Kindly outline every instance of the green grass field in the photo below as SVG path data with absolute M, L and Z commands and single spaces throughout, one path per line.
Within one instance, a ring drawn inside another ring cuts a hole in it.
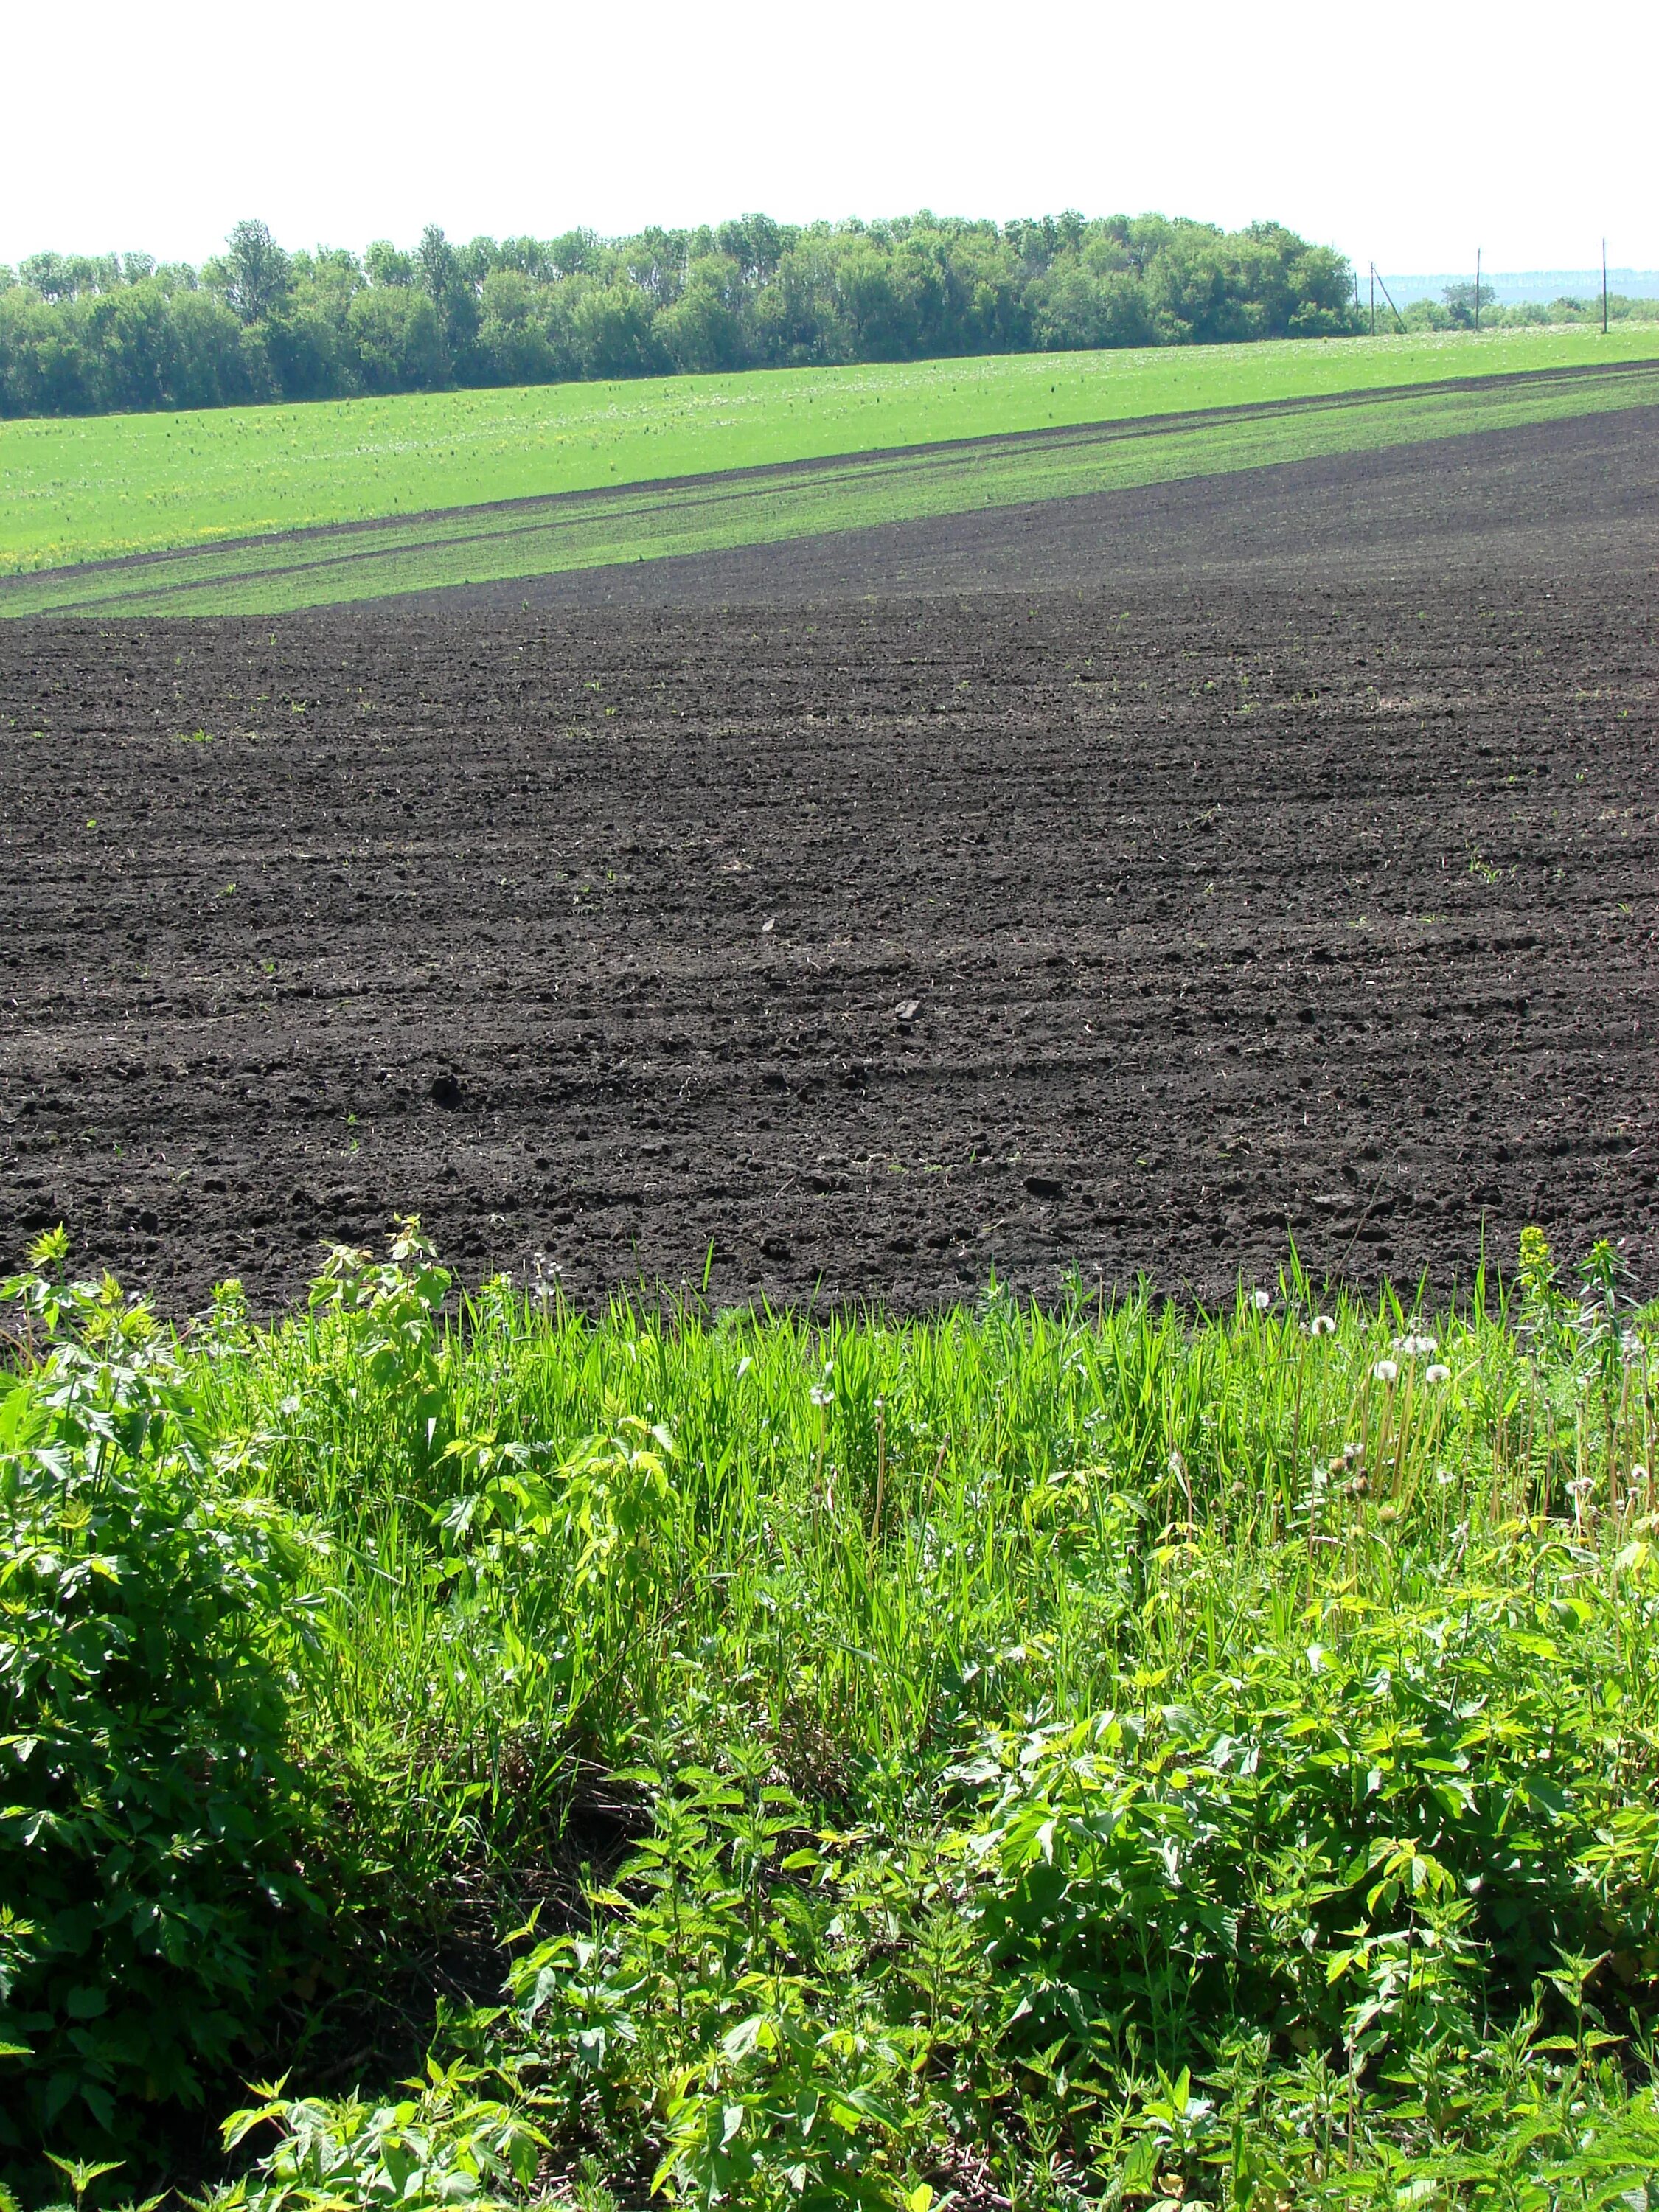
M 643 484 L 191 550 L 123 565 L 52 570 L 0 580 L 0 615 L 268 614 L 453 586 L 523 580 L 561 572 L 852 530 L 872 525 L 1033 502 L 1629 407 L 1659 404 L 1659 362 L 1636 362 L 1551 373 L 1518 372 L 1497 380 L 1241 404 L 1174 422 L 1129 418 L 1090 428 L 1060 428 L 807 465 L 787 462 L 737 476 L 720 471 L 670 486 Z
M 371 399 L 302 406 L 0 423 L 0 575 L 295 529 L 953 440 L 1540 368 L 1659 357 L 1659 327 L 1624 327 L 1607 336 L 1577 330 L 1007 357 Z
M 192 2095 L 246 2106 L 256 2209 L 483 2203 L 904 2212 L 1314 2205 L 1516 2212 L 1650 2204 L 1659 2002 L 1659 1547 L 1653 1479 L 1659 1310 L 1627 1304 L 1611 1247 L 1559 1269 L 1533 1231 L 1510 1295 L 1484 1275 L 1456 1312 L 1331 1300 L 1291 1272 L 1213 1317 L 1076 1293 L 1045 1313 L 1000 1293 L 922 1323 L 614 1307 L 593 1320 L 502 1279 L 462 1305 L 419 1243 L 331 1260 L 307 1315 L 257 1329 L 234 1290 L 180 1346 L 105 1285 L 57 1289 L 52 1238 L 0 1308 L 6 1809 L 0 1815 L 0 2174 L 27 2175 L 33 2148 L 125 2160 L 100 2201 L 178 2176 L 166 2122 Z M 392 2051 L 432 2039 L 433 2065 L 405 2092 Z

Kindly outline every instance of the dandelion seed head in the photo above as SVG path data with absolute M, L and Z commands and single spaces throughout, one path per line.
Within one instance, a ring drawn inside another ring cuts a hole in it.
M 1425 1372 L 1425 1382 L 1431 1385 L 1439 1385 L 1449 1380 L 1450 1369 L 1443 1364 L 1435 1364 L 1429 1366 Z
M 1649 1469 L 1644 1465 L 1638 1463 L 1632 1465 L 1628 1471 L 1628 1480 L 1633 1484 L 1645 1484 L 1649 1477 Z
M 1442 1468 L 1437 1470 L 1435 1480 L 1437 1486 L 1443 1488 L 1451 1486 L 1456 1479 L 1451 1469 Z
M 1271 1294 L 1264 1289 L 1256 1289 L 1253 1294 L 1253 1304 L 1257 1311 L 1264 1312 L 1269 1310 L 1273 1302 Z
M 1391 1385 L 1397 1382 L 1399 1370 L 1397 1363 L 1391 1359 L 1382 1359 L 1376 1363 L 1373 1370 L 1374 1379 L 1387 1385 Z
M 1582 1498 L 1589 1494 L 1595 1487 L 1595 1479 L 1589 1474 L 1575 1478 L 1565 1486 L 1568 1494 L 1576 1498 Z
M 1329 1315 L 1321 1314 L 1315 1316 L 1311 1327 L 1311 1333 L 1316 1337 L 1324 1337 L 1335 1334 L 1336 1323 L 1334 1318 Z

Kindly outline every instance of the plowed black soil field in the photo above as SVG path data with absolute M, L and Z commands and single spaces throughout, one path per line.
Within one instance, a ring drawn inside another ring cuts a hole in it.
M 1291 1237 L 1315 1273 L 1453 1284 L 1536 1217 L 1569 1249 L 1610 1233 L 1650 1284 L 1659 1262 L 1656 1164 L 1656 678 L 1652 436 L 1626 427 L 1624 469 L 1604 424 L 1504 436 L 1482 477 L 1472 450 L 1314 465 L 963 525 L 850 547 L 777 548 L 739 574 L 751 604 L 719 605 L 731 568 L 568 580 L 540 605 L 422 603 L 260 623 L 0 625 L 0 1263 L 49 1222 L 180 1314 L 233 1273 L 263 1308 L 292 1297 L 329 1239 L 379 1243 L 395 1210 L 416 1210 L 467 1278 L 545 1260 L 583 1301 L 628 1283 L 707 1284 L 711 1300 L 873 1298 L 911 1309 L 975 1292 L 992 1273 L 1049 1294 L 1066 1271 L 1212 1298 L 1276 1273 Z

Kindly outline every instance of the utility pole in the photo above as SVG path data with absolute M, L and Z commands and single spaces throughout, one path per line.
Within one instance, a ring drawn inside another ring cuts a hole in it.
M 1376 326 L 1376 266 L 1374 261 L 1370 262 L 1370 335 L 1375 337 Z
M 1602 306 L 1602 333 L 1606 337 L 1608 328 L 1608 307 L 1607 244 L 1604 236 L 1601 242 Z
M 1474 298 L 1474 329 L 1478 334 L 1480 328 L 1481 283 L 1481 249 L 1477 247 L 1477 264 Z

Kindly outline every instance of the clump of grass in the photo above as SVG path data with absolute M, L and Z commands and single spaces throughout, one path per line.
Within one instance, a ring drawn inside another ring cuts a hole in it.
M 432 2071 L 398 2100 L 319 2102 L 300 2081 L 235 2123 L 239 2140 L 278 2130 L 256 2194 L 332 2190 L 339 2202 L 519 2191 L 532 2166 L 580 2203 L 936 2204 L 1612 2202 L 1659 2163 L 1651 2084 L 1659 1957 L 1653 1379 L 1659 1330 L 1604 1244 L 1571 1272 L 1529 1231 L 1511 1288 L 1483 1279 L 1457 1311 L 1319 1297 L 1292 1264 L 1274 1290 L 1196 1318 L 1145 1296 L 1024 1308 L 994 1285 L 976 1305 L 916 1323 L 662 1310 L 619 1299 L 597 1319 L 499 1279 L 452 1310 L 448 1279 L 410 1223 L 386 1262 L 337 1253 L 303 1316 L 261 1332 L 231 1287 L 176 1356 L 222 1475 L 266 1516 L 307 1533 L 313 1656 L 293 1647 L 292 1755 L 332 1821 L 342 1887 L 386 1943 L 441 1940 L 462 1893 L 523 1922 L 499 1954 L 507 2008 L 447 2016 Z

